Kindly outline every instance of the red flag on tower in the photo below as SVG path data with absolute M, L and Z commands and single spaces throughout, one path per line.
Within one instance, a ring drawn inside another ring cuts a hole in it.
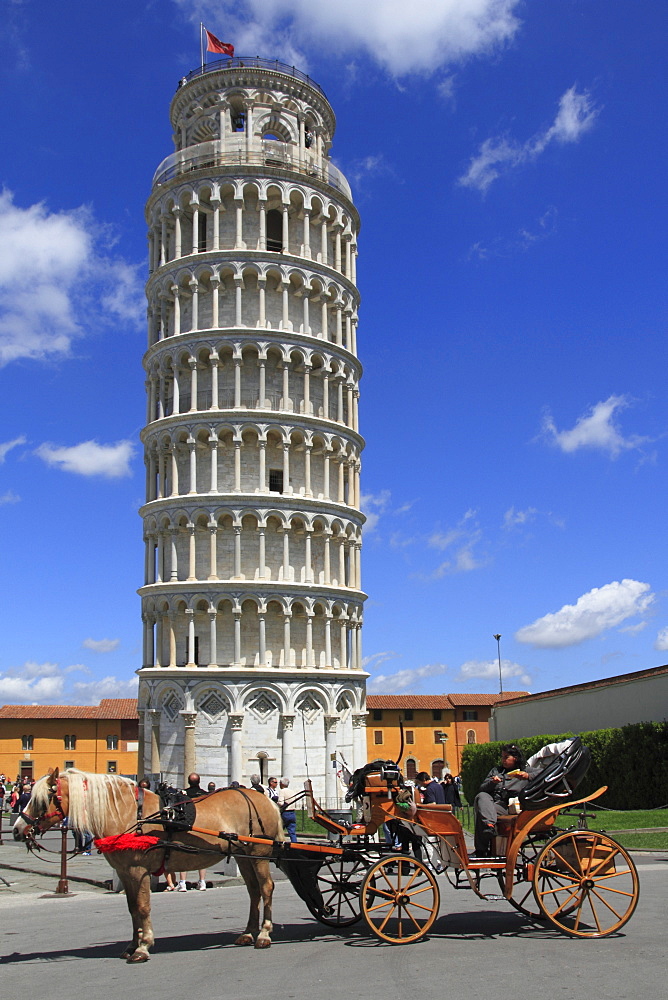
M 232 57 L 234 56 L 234 46 L 231 44 L 222 42 L 213 34 L 209 30 L 205 28 L 207 39 L 207 51 L 226 55 Z

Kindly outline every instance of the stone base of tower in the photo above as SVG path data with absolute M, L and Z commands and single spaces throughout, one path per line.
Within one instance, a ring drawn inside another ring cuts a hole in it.
M 337 774 L 344 764 L 352 770 L 366 763 L 366 737 L 365 674 L 358 670 L 329 671 L 300 669 L 275 671 L 252 668 L 241 670 L 206 668 L 142 668 L 139 672 L 140 745 L 144 747 L 144 760 L 139 762 L 139 773 L 155 775 L 175 787 L 183 787 L 191 770 L 200 774 L 203 787 L 210 781 L 223 788 L 235 780 L 249 787 L 251 774 L 260 774 L 265 784 L 269 776 L 288 777 L 294 790 L 302 789 L 304 781 L 310 777 L 317 797 L 329 808 L 341 807 L 344 789 Z

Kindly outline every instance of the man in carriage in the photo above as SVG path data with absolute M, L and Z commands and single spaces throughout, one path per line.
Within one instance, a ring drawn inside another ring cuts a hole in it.
M 519 795 L 531 779 L 540 772 L 540 768 L 530 767 L 525 764 L 523 752 L 516 744 L 510 743 L 501 747 L 501 760 L 499 765 L 492 768 L 480 786 L 480 790 L 474 801 L 474 814 L 475 818 L 474 835 L 475 855 L 482 857 L 489 855 L 491 846 L 497 834 L 497 820 L 499 816 L 509 814 L 508 804 L 511 797 Z

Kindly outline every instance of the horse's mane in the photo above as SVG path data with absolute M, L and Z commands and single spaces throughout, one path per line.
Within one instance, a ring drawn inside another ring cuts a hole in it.
M 82 831 L 87 830 L 97 837 L 103 836 L 111 823 L 121 821 L 127 804 L 127 799 L 123 802 L 123 792 L 130 788 L 134 793 L 135 781 L 116 774 L 101 774 L 84 772 L 74 768 L 68 768 L 61 772 L 61 777 L 67 777 L 69 802 L 68 815 L 68 825 L 70 829 Z M 48 776 L 37 781 L 33 789 L 32 797 L 36 804 L 44 809 L 48 805 L 50 780 Z

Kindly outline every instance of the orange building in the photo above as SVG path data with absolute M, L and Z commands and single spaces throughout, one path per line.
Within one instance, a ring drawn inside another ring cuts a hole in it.
M 44 775 L 50 767 L 74 767 L 91 772 L 119 773 L 132 776 L 136 776 L 138 755 L 138 720 L 136 699 L 103 699 L 98 706 L 42 706 L 8 705 L 0 707 L 0 772 L 12 780 L 19 774 L 32 779 Z
M 461 768 L 461 752 L 464 744 L 489 742 L 489 721 L 493 706 L 499 702 L 524 696 L 527 692 L 506 692 L 502 695 L 484 694 L 405 695 L 367 695 L 367 753 L 369 761 L 381 757 L 396 759 L 400 750 L 401 739 L 399 722 L 403 722 L 404 734 L 403 768 L 407 778 L 413 778 L 417 772 L 424 770 L 436 776 L 448 771 L 457 775 Z

